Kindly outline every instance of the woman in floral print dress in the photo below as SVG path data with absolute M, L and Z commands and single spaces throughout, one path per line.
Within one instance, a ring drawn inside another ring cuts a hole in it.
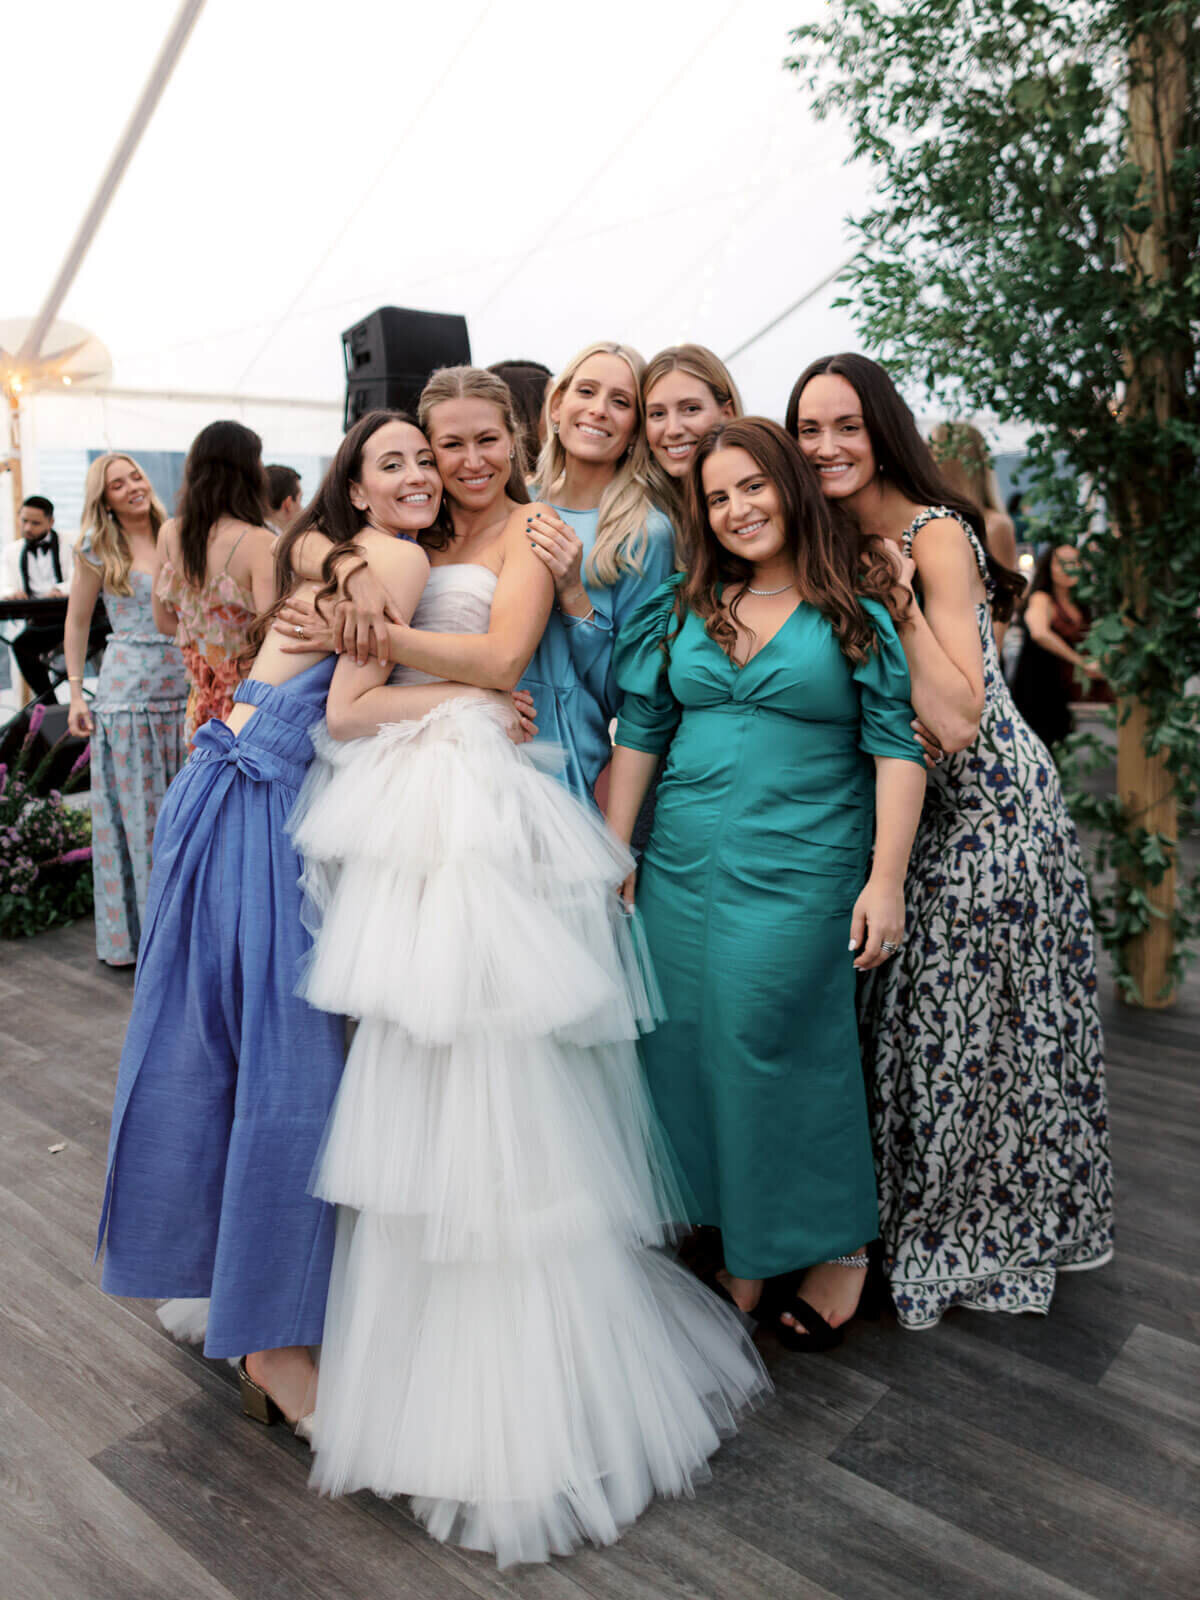
M 250 635 L 257 616 L 275 601 L 275 537 L 265 525 L 266 478 L 259 435 L 236 421 L 220 420 L 209 425 L 196 436 L 186 458 L 176 518 L 166 524 L 159 544 L 154 599 L 158 629 L 176 639 L 192 682 L 187 705 L 186 737 L 191 750 L 197 731 L 212 718 L 226 720 L 232 711 L 235 692 L 255 654 Z
M 185 760 L 184 717 L 189 683 L 180 650 L 157 631 L 152 610 L 153 572 L 165 510 L 134 458 L 114 452 L 100 457 L 88 468 L 82 529 L 68 607 L 64 645 L 70 684 L 69 730 L 78 737 L 91 736 L 92 850 L 97 958 L 113 966 L 131 965 L 136 960 L 149 876 L 154 828 L 163 794 Z M 112 629 L 105 648 L 96 694 L 89 706 L 82 693 L 89 625 L 102 590 Z
M 1058 1272 L 1101 1266 L 1112 1254 L 1112 1184 L 1090 899 L 1079 846 L 1052 759 L 1017 712 L 1001 672 L 991 623 L 1008 612 L 1020 581 L 985 554 L 979 512 L 946 488 L 908 410 L 883 370 L 863 357 L 841 356 L 813 363 L 794 388 L 787 422 L 820 473 L 827 497 L 841 501 L 865 531 L 884 534 L 900 548 L 902 573 L 917 584 L 923 611 L 901 635 L 912 672 L 914 705 L 945 755 L 932 771 L 907 879 L 908 937 L 898 957 L 872 976 L 861 997 L 864 1057 L 871 1091 L 885 1265 L 900 1321 L 906 1328 L 929 1328 L 953 1305 L 1010 1312 L 1047 1312 Z

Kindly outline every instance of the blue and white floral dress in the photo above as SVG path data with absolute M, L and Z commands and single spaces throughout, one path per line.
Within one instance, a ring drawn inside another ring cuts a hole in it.
M 1000 669 L 988 606 L 976 606 L 984 657 L 985 703 L 977 740 L 930 772 L 924 811 L 910 861 L 906 890 L 907 938 L 901 953 L 872 974 L 860 997 L 864 1063 L 871 1098 L 885 1264 L 901 1323 L 908 1328 L 932 1327 L 952 1305 L 1008 1312 L 1048 1311 L 1058 1271 L 1099 1266 L 1112 1255 L 1112 1182 L 1090 898 L 1078 841 L 1049 752 L 1017 712 Z M 903 535 L 905 554 L 925 522 L 956 515 L 940 507 L 924 511 Z M 988 584 L 982 549 L 964 521 L 965 531 Z
M 91 741 L 92 853 L 97 958 L 118 966 L 136 961 L 151 868 L 151 849 L 158 813 L 168 787 L 188 757 L 184 729 L 189 684 L 187 670 L 176 642 L 157 631 L 152 610 L 153 579 L 148 573 L 134 569 L 129 572 L 130 594 L 121 596 L 105 588 L 104 602 L 112 628 L 104 652 L 96 693 L 90 705 L 94 726 Z M 96 568 L 90 530 L 81 537 L 76 554 Z

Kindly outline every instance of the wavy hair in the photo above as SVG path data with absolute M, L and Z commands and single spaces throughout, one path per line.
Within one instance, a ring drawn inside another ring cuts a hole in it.
M 954 488 L 940 468 L 929 445 L 922 438 L 912 412 L 883 367 L 863 355 L 848 353 L 819 359 L 810 364 L 795 382 L 787 405 L 786 428 L 791 437 L 797 437 L 801 394 L 813 378 L 827 374 L 843 377 L 856 392 L 877 465 L 906 498 L 920 506 L 944 506 L 959 513 L 976 533 L 985 554 L 993 589 L 992 613 L 998 621 L 1010 621 L 1016 601 L 1026 587 L 1024 577 L 1001 564 L 987 550 L 986 526 L 980 506 Z
M 525 458 L 524 428 L 507 381 L 488 370 L 462 365 L 437 369 L 424 385 L 418 403 L 418 426 L 428 437 L 430 417 L 436 406 L 450 400 L 472 398 L 488 402 L 499 410 L 503 424 L 512 441 L 514 454 L 505 493 L 518 504 L 528 504 L 530 499 L 526 481 L 529 464 Z M 450 497 L 445 493 L 435 523 L 421 535 L 420 543 L 428 549 L 445 550 L 453 538 L 452 514 L 447 503 Z
M 206 426 L 194 439 L 185 460 L 176 518 L 179 537 L 183 578 L 195 588 L 201 587 L 206 580 L 209 538 L 214 527 L 223 516 L 256 526 L 265 526 L 269 490 L 259 434 L 233 420 L 218 420 Z
M 673 371 L 680 371 L 698 380 L 708 389 L 718 407 L 730 405 L 732 418 L 740 418 L 746 414 L 735 382 L 727 367 L 712 351 L 702 345 L 687 343 L 663 349 L 648 362 L 642 376 L 641 387 L 643 415 L 647 409 L 650 392 L 659 381 Z M 684 491 L 680 482 L 665 471 L 654 456 L 649 450 L 648 476 L 651 497 L 678 530 L 682 526 Z
M 830 622 L 842 654 L 853 663 L 863 663 L 877 644 L 874 626 L 861 602 L 863 595 L 878 600 L 897 621 L 904 614 L 893 593 L 895 570 L 881 537 L 861 535 L 850 517 L 824 497 L 817 474 L 793 438 L 771 419 L 750 416 L 722 422 L 702 438 L 685 483 L 685 528 L 691 560 L 675 602 L 676 636 L 689 610 L 702 618 L 707 633 L 732 659 L 737 640 L 738 608 L 745 592 L 744 588 L 724 613 L 721 595 L 725 585 L 752 580 L 754 565 L 725 548 L 712 531 L 703 485 L 703 465 L 717 450 L 740 448 L 747 452 L 775 488 L 781 502 L 787 550 L 794 563 L 800 598 L 816 607 Z
M 322 586 L 315 597 L 315 604 L 334 596 L 338 591 L 337 562 L 348 553 L 362 553 L 355 541 L 364 530 L 365 515 L 353 505 L 350 496 L 350 485 L 359 479 L 366 442 L 383 426 L 396 420 L 418 427 L 411 415 L 400 411 L 379 409 L 366 413 L 347 431 L 311 502 L 277 540 L 274 551 L 276 600 L 257 618 L 250 632 L 248 648 L 250 659 L 257 653 L 283 603 L 299 581 L 291 557 L 300 541 L 310 532 L 321 533 L 333 546 L 322 563 Z
M 600 341 L 581 349 L 547 387 L 544 408 L 547 421 L 554 401 L 568 391 L 581 364 L 597 354 L 614 355 L 625 361 L 631 371 L 636 414 L 630 443 L 599 500 L 596 538 L 585 564 L 586 577 L 599 584 L 611 586 L 626 569 L 641 573 L 649 541 L 647 519 L 652 506 L 649 484 L 649 454 L 645 439 L 641 378 L 645 364 L 637 350 L 619 343 Z M 567 455 L 556 432 L 550 426 L 537 463 L 535 494 L 550 501 L 566 475 Z
M 116 451 L 100 455 L 89 466 L 85 482 L 84 503 L 81 521 L 81 538 L 90 535 L 93 564 L 101 567 L 103 587 L 115 595 L 128 596 L 133 593 L 129 576 L 132 565 L 132 552 L 118 520 L 108 507 L 105 497 L 105 484 L 108 467 L 115 461 L 124 461 L 141 473 L 147 484 L 150 503 L 149 515 L 156 542 L 160 530 L 168 514 L 140 464 L 128 453 Z

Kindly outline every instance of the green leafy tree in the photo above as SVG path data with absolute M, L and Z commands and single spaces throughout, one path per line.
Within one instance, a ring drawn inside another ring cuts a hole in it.
M 868 346 L 900 377 L 921 385 L 957 415 L 980 409 L 1032 427 L 1029 469 L 1040 514 L 1039 536 L 1087 543 L 1083 594 L 1097 619 L 1088 644 L 1118 694 L 1118 795 L 1097 797 L 1072 787 L 1075 814 L 1098 834 L 1093 894 L 1100 928 L 1127 998 L 1168 1004 L 1197 921 L 1198 876 L 1185 877 L 1178 858 L 1180 825 L 1193 819 L 1200 776 L 1200 699 L 1186 685 L 1200 670 L 1200 251 L 1200 45 L 1196 1 L 1067 0 L 833 0 L 825 21 L 796 29 L 790 69 L 803 77 L 819 113 L 838 112 L 850 125 L 856 154 L 879 169 L 874 208 L 854 220 L 861 246 L 847 277 L 852 305 Z

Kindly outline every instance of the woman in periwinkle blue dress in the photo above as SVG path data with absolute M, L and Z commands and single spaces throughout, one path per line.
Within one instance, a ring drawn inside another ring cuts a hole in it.
M 212 720 L 199 730 L 192 759 L 168 792 L 160 817 L 133 1006 L 117 1083 L 98 1248 L 107 1245 L 102 1287 L 109 1293 L 137 1298 L 208 1299 L 205 1352 L 212 1357 L 243 1357 L 243 1406 L 262 1421 L 275 1420 L 275 1405 L 294 1424 L 311 1412 L 315 1373 L 307 1347 L 321 1342 L 333 1240 L 333 1209 L 308 1194 L 317 1149 L 343 1068 L 343 1020 L 312 1009 L 293 992 L 311 941 L 301 922 L 301 866 L 284 826 L 313 753 L 308 730 L 322 716 L 336 657 L 317 651 L 286 653 L 275 631 L 267 635 L 228 721 Z M 314 547 L 344 546 L 350 568 L 353 542 L 366 526 L 404 538 L 431 524 L 442 489 L 427 441 L 411 422 L 392 413 L 375 411 L 348 432 L 312 505 L 277 547 L 277 589 L 295 588 L 294 568 L 310 563 Z M 420 596 L 392 590 L 390 600 L 406 616 Z
M 521 685 L 532 693 L 542 735 L 567 750 L 564 781 L 577 796 L 592 799 L 598 777 L 612 758 L 610 724 L 619 711 L 621 696 L 613 670 L 613 648 L 617 632 L 631 613 L 674 569 L 674 539 L 670 520 L 651 503 L 641 384 L 644 361 L 630 346 L 600 341 L 579 352 L 549 386 L 545 403 L 550 430 L 535 473 L 540 503 L 529 507 L 529 538 L 555 580 L 555 608 Z

